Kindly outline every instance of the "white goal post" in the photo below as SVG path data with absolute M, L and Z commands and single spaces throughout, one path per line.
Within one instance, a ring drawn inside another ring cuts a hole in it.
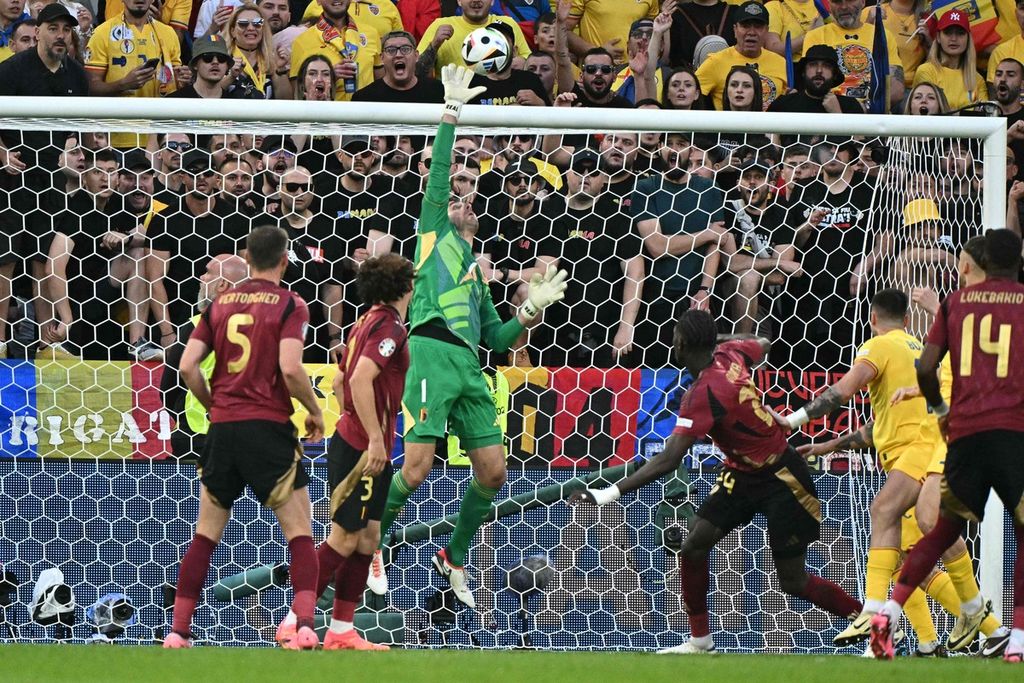
M 1007 210 L 1005 185 L 1007 131 L 1004 117 L 969 117 L 756 113 L 737 112 L 465 106 L 459 122 L 459 132 L 500 135 L 512 130 L 543 134 L 571 132 L 634 132 L 753 133 L 794 135 L 865 136 L 872 138 L 903 137 L 928 139 L 963 138 L 981 141 L 983 162 L 981 223 L 985 230 L 1005 227 Z M 95 98 L 5 97 L 0 115 L 0 129 L 41 130 L 96 130 L 147 133 L 183 131 L 208 134 L 264 130 L 268 133 L 359 134 L 431 134 L 442 114 L 442 105 L 370 103 L 312 103 L 296 101 L 178 100 L 135 98 Z M 997 605 L 1003 600 L 1004 569 L 1003 545 L 1004 513 L 997 497 L 991 496 L 981 530 L 980 582 L 983 593 Z

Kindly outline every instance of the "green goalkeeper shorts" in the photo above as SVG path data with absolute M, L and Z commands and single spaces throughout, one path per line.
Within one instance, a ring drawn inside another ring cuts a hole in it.
M 492 396 L 483 377 L 477 354 L 466 347 L 418 335 L 411 335 L 409 339 L 410 365 L 407 373 L 402 404 L 404 423 L 404 439 L 411 443 L 434 443 L 448 432 L 457 436 L 467 451 L 503 443 L 503 437 Z

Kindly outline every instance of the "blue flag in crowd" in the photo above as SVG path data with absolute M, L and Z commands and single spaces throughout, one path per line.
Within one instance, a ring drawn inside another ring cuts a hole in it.
M 889 64 L 886 34 L 883 23 L 883 12 L 880 0 L 876 4 L 875 10 L 874 37 L 872 49 L 871 70 L 871 77 L 868 106 L 868 113 L 875 114 L 885 114 L 888 110 L 888 81 L 890 68 Z
M 785 52 L 787 79 L 787 85 L 788 89 L 796 89 L 795 75 L 793 57 L 791 33 L 787 31 L 785 43 Z
M 814 6 L 824 22 L 827 23 L 831 18 L 829 10 L 827 9 L 822 0 L 814 0 Z

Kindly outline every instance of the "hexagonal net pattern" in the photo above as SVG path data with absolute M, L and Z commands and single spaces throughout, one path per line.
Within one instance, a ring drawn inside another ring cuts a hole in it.
M 525 301 L 529 279 L 553 264 L 570 272 L 567 294 L 507 350 L 480 352 L 504 434 L 510 474 L 470 551 L 468 568 L 478 607 L 461 610 L 447 598 L 429 560 L 445 541 L 471 473 L 457 438 L 438 443 L 435 466 L 385 538 L 390 594 L 362 604 L 356 626 L 380 640 L 427 646 L 647 649 L 676 646 L 688 633 L 674 549 L 721 468 L 721 454 L 708 442 L 696 445 L 674 477 L 600 509 L 567 506 L 566 494 L 608 469 L 660 453 L 692 377 L 673 367 L 672 328 L 681 311 L 709 307 L 722 333 L 758 334 L 773 341 L 769 358 L 752 373 L 767 406 L 793 410 L 841 376 L 869 331 L 865 302 L 882 287 L 932 286 L 945 294 L 956 284 L 949 256 L 980 229 L 978 145 L 971 141 L 711 133 L 473 129 L 458 130 L 452 154 L 451 197 L 473 207 L 479 224 L 470 242 L 500 318 L 509 319 Z M 362 310 L 354 280 L 365 259 L 392 250 L 413 260 L 435 130 L 416 126 L 327 126 L 181 121 L 76 121 L 1 121 L 8 149 L 19 151 L 27 169 L 0 182 L 0 319 L 4 320 L 0 369 L 0 563 L 9 581 L 0 585 L 0 640 L 86 639 L 97 629 L 97 600 L 123 592 L 135 608 L 135 620 L 109 637 L 143 644 L 167 634 L 178 564 L 191 538 L 199 504 L 195 461 L 207 420 L 177 375 L 177 363 L 196 316 L 217 292 L 246 276 L 237 259 L 253 226 L 276 224 L 292 239 L 283 283 L 308 301 L 311 317 L 304 360 L 330 427 L 337 418 L 334 355 Z M 733 651 L 827 652 L 841 623 L 778 589 L 762 518 L 726 536 L 712 555 L 711 626 L 719 648 Z M 200 641 L 234 645 L 270 644 L 288 605 L 287 548 L 271 514 L 247 493 L 236 502 L 192 628 Z M 858 597 L 869 531 L 868 504 L 883 480 L 871 455 L 843 453 L 811 463 L 823 511 L 821 538 L 807 553 L 810 568 Z M 32 594 L 42 571 L 59 568 L 77 603 L 68 628 L 41 623 Z M 323 443 L 306 443 L 315 541 L 325 538 L 329 516 Z M 869 413 L 865 396 L 848 409 L 812 422 L 792 440 L 797 444 L 854 430 Z M 922 335 L 928 321 L 914 308 L 914 332 Z M 401 438 L 392 459 L 403 462 Z

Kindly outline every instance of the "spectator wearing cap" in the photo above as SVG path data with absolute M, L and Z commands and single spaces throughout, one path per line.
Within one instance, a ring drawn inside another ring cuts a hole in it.
M 0 132 L 0 259 L 0 321 L 7 319 L 11 295 L 10 282 L 17 262 L 40 263 L 46 253 L 39 254 L 38 237 L 52 233 L 52 216 L 57 212 L 44 197 L 52 196 L 45 192 L 52 187 L 52 174 L 59 169 L 58 157 L 64 149 L 67 134 L 44 131 L 5 131 Z M 0 96 L 82 96 L 88 93 L 88 82 L 82 66 L 67 55 L 77 21 L 63 5 L 53 4 L 44 8 L 39 14 L 38 43 L 34 49 L 23 51 L 0 63 Z M 0 325 L 0 358 L 6 357 L 6 325 Z
M 662 177 L 653 176 L 637 182 L 630 207 L 636 230 L 643 242 L 644 249 L 652 264 L 644 289 L 647 310 L 637 331 L 637 342 L 644 354 L 643 362 L 645 367 L 663 367 L 671 360 L 673 322 L 683 310 L 690 308 L 708 309 L 721 259 L 720 247 L 726 231 L 723 211 L 724 197 L 711 180 L 690 173 L 690 142 L 688 134 L 670 131 L 661 152 L 665 171 Z
M 225 41 L 218 35 L 196 39 L 193 44 L 190 66 L 193 72 L 193 80 L 191 84 L 172 93 L 167 97 L 174 98 L 244 99 L 244 91 L 236 89 L 226 93 L 222 83 L 233 65 L 233 59 Z
M 996 78 L 995 69 L 1002 60 L 1012 58 L 1024 64 L 1024 0 L 1017 0 L 1014 15 L 1014 22 L 1013 31 L 1007 31 L 1002 42 L 993 49 L 988 59 L 987 74 L 988 93 L 991 100 L 995 96 Z M 1004 18 L 1001 13 L 1000 19 L 1001 23 Z M 1022 94 L 1022 104 L 1024 104 L 1024 94 Z
M 280 179 L 286 171 L 296 166 L 298 150 L 296 145 L 290 136 L 281 136 L 275 135 L 264 138 L 259 151 L 263 152 L 262 166 L 263 172 L 261 180 L 257 183 L 264 195 L 269 198 L 276 193 Z
M 36 28 L 38 25 L 35 19 L 20 19 L 12 26 L 10 38 L 6 49 L 9 51 L 8 56 L 37 47 L 37 32 Z M 0 48 L 0 63 L 4 58 L 3 53 L 5 48 Z
M 510 44 L 514 58 L 525 60 L 531 49 L 519 26 L 511 17 L 491 14 L 491 0 L 458 0 L 461 16 L 441 17 L 432 22 L 421 38 L 418 47 L 420 57 L 417 66 L 418 73 L 428 75 L 439 74 L 442 67 L 449 64 L 465 65 L 461 55 L 462 46 L 465 39 L 472 31 L 499 22 L 511 28 L 514 39 Z
M 927 60 L 917 68 L 913 85 L 923 82 L 932 83 L 941 88 L 951 109 L 958 109 L 983 99 L 985 92 L 984 84 L 977 71 L 977 57 L 967 12 L 960 9 L 953 9 L 944 13 L 937 22 L 934 40 L 929 50 Z
M 416 66 L 419 56 L 413 36 L 405 31 L 397 31 L 386 34 L 382 40 L 382 53 L 381 60 L 383 68 L 382 77 L 365 87 L 358 90 L 353 97 L 353 101 L 370 101 L 400 103 L 414 102 L 419 103 L 442 103 L 444 99 L 443 85 L 436 79 L 423 75 L 417 75 Z
M 725 214 L 726 225 L 729 229 L 729 238 L 722 245 L 728 260 L 727 296 L 730 300 L 729 309 L 735 332 L 744 334 L 753 333 L 772 306 L 764 300 L 766 288 L 784 285 L 789 277 L 801 276 L 800 264 L 796 261 L 795 238 L 794 230 L 786 222 L 786 211 L 771 188 L 772 165 L 765 158 L 755 156 L 742 163 L 737 186 L 726 195 Z
M 507 170 L 502 179 L 502 192 L 489 202 L 487 213 L 496 220 L 496 229 L 481 249 L 490 256 L 490 269 L 483 274 L 491 281 L 491 289 L 495 304 L 500 310 L 509 307 L 514 311 L 526 300 L 527 284 L 533 275 L 547 272 L 548 265 L 556 262 L 562 247 L 552 237 L 552 222 L 565 211 L 560 196 L 551 194 L 547 181 L 539 174 L 537 166 L 530 159 L 522 159 Z M 527 347 L 529 333 L 523 332 L 509 353 L 509 364 L 519 366 L 528 366 L 532 364 Z
M 156 97 L 167 94 L 190 83 L 193 74 L 187 66 L 182 66 L 179 39 L 173 28 L 162 22 L 151 19 L 150 10 L 153 0 L 126 0 L 124 13 L 99 25 L 89 41 L 84 60 L 90 83 L 90 94 L 99 96 Z M 113 133 L 110 143 L 117 148 L 145 146 L 145 137 L 132 133 Z
M 258 7 L 249 1 L 234 10 L 223 32 L 223 37 L 234 60 L 233 69 L 227 79 L 227 92 L 242 91 L 241 99 L 291 99 L 293 90 L 289 77 L 290 65 L 288 52 L 283 48 L 274 48 L 272 42 L 272 32 Z
M 767 109 L 772 112 L 797 113 L 863 113 L 863 108 L 856 99 L 843 95 L 837 95 L 833 90 L 843 82 L 844 77 L 834 50 L 824 45 L 811 46 L 797 65 L 795 91 L 778 97 Z
M 768 17 L 767 10 L 756 0 L 748 0 L 736 8 L 734 28 L 737 41 L 736 45 L 710 55 L 696 71 L 703 92 L 717 109 L 722 109 L 723 96 L 726 89 L 728 75 L 734 66 L 748 66 L 758 71 L 763 108 L 767 108 L 775 99 L 785 93 L 787 88 L 787 71 L 785 58 L 764 48 L 764 41 L 767 31 Z
M 657 56 L 651 57 L 651 43 L 655 23 L 647 18 L 635 21 L 630 29 L 627 47 L 628 63 L 620 66 L 612 86 L 614 92 L 633 103 L 646 99 L 659 99 L 662 91 L 662 75 L 657 60 Z M 646 78 L 652 58 L 655 62 L 652 75 L 653 82 Z M 640 71 L 634 72 L 635 65 Z
M 803 48 L 805 52 L 815 45 L 823 45 L 834 50 L 845 77 L 844 82 L 835 89 L 836 93 L 853 97 L 865 105 L 869 96 L 871 83 L 872 55 L 876 25 L 863 21 L 862 16 L 866 0 L 831 0 L 832 21 L 810 31 L 804 37 Z M 883 27 L 886 32 L 889 69 L 889 100 L 891 106 L 895 106 L 902 101 L 905 90 L 905 79 L 904 70 L 898 51 L 898 38 Z
M 713 37 L 719 37 L 728 46 L 736 45 L 736 38 L 734 30 L 736 5 L 722 0 L 694 0 L 681 3 L 671 15 L 672 21 L 670 31 L 671 44 L 669 57 L 670 65 L 674 68 L 697 66 L 696 52 L 699 43 Z
M 25 10 L 26 0 L 0 0 L 0 63 L 11 56 L 14 52 L 11 48 L 11 44 L 16 25 L 21 21 L 30 17 Z
M 514 67 L 512 58 L 509 56 L 500 70 L 486 75 L 474 74 L 470 87 L 484 86 L 487 90 L 470 100 L 469 104 L 479 104 L 491 106 L 509 106 L 513 105 L 530 106 L 550 106 L 551 102 L 539 77 L 528 71 Z M 505 23 L 495 22 L 487 27 L 502 33 L 511 43 L 512 37 L 512 29 Z
M 770 50 L 784 56 L 787 33 L 790 35 L 793 60 L 801 60 L 804 50 L 804 37 L 808 31 L 824 25 L 824 21 L 813 0 L 779 0 L 765 4 L 769 15 L 768 32 L 765 39 L 765 46 Z M 892 12 L 892 8 L 887 8 L 886 12 Z M 913 29 L 918 28 L 915 21 Z
M 162 279 L 167 296 L 167 318 L 175 330 L 185 324 L 193 313 L 200 291 L 200 277 L 204 271 L 207 258 L 224 254 L 236 254 L 244 245 L 244 241 L 252 226 L 249 218 L 236 212 L 233 206 L 219 199 L 222 181 L 209 152 L 204 149 L 194 148 L 182 155 L 180 174 L 183 180 L 182 196 L 176 211 L 167 214 L 162 231 L 149 231 L 151 255 L 159 270 L 148 273 L 151 280 Z
M 623 2 L 619 0 L 572 0 L 568 15 L 568 29 L 572 35 L 570 47 L 575 54 L 584 55 L 593 48 L 601 47 L 611 54 L 615 63 L 625 62 L 629 28 L 638 19 L 653 19 L 659 12 L 659 0 L 636 0 L 632 2 Z M 578 38 L 574 35 L 578 27 Z
M 350 101 L 357 90 L 372 83 L 375 77 L 375 70 L 380 58 L 380 34 L 370 26 L 358 26 L 351 12 L 352 0 L 318 0 L 325 11 L 316 23 L 298 36 L 292 44 L 290 78 L 294 80 L 298 78 L 300 67 L 309 56 L 316 54 L 327 56 L 331 61 L 336 82 L 336 100 L 341 101 Z

